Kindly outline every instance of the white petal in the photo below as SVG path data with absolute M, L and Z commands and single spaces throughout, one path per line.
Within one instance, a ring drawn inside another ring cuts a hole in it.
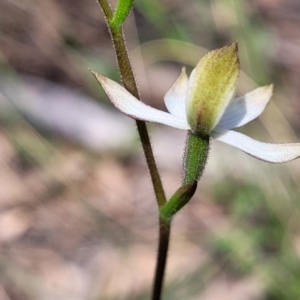
M 187 92 L 188 84 L 188 78 L 186 74 L 185 68 L 183 68 L 180 75 L 179 76 L 168 92 L 165 94 L 164 99 L 165 104 L 168 110 L 172 115 L 177 116 L 181 118 L 186 118 L 186 112 L 185 101 Z
M 123 113 L 135 119 L 164 124 L 170 126 L 181 129 L 190 129 L 190 127 L 185 119 L 174 116 L 170 114 L 146 105 L 140 101 L 132 95 L 124 88 L 117 83 L 98 73 L 92 72 L 93 74 L 102 86 L 107 95 L 118 110 L 119 110 Z
M 215 128 L 216 131 L 221 130 L 226 130 L 234 128 L 239 127 L 251 121 L 259 116 L 263 111 L 271 98 L 273 89 L 273 84 L 268 86 L 260 87 L 242 97 L 239 97 L 233 100 L 226 110 L 220 121 Z
M 246 135 L 233 131 L 228 131 L 224 133 L 213 133 L 212 137 L 222 142 L 226 143 L 239 149 L 254 157 L 270 163 L 282 163 L 290 161 L 300 157 L 300 143 L 292 143 L 276 144 L 260 142 L 252 139 Z

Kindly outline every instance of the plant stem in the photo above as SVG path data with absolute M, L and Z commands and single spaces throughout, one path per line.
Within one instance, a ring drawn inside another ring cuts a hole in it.
M 131 65 L 126 45 L 122 26 L 113 26 L 111 22 L 113 17 L 113 13 L 111 8 L 107 0 L 98 0 L 101 7 L 107 20 L 107 22 L 111 35 L 115 49 L 116 56 L 119 69 L 124 86 L 132 95 L 139 99 L 140 98 L 136 82 Z M 148 167 L 158 206 L 161 207 L 166 203 L 166 199 L 159 172 L 158 171 L 152 148 L 150 139 L 145 122 L 143 121 L 136 120 L 136 123 L 142 146 Z
M 113 13 L 110 5 L 108 1 L 106 0 L 98 0 L 98 2 L 103 11 L 104 15 L 108 22 L 112 20 L 113 16 Z
M 188 133 L 183 162 L 183 173 L 182 184 L 183 186 L 191 184 L 200 180 L 205 168 L 210 148 L 210 140 L 209 136 L 201 136 L 190 131 Z
M 171 224 L 171 220 L 169 221 L 168 222 L 160 218 L 159 221 L 159 239 L 158 252 L 156 264 L 156 267 L 154 283 L 152 296 L 151 300 L 159 300 L 161 299 L 163 284 L 164 277 L 166 266 L 168 251 L 170 236 Z

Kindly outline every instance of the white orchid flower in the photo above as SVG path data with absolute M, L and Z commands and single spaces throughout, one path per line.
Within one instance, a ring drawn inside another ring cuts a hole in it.
M 300 143 L 288 143 L 280 144 L 260 142 L 238 132 L 230 130 L 246 124 L 259 116 L 264 110 L 272 95 L 272 85 L 258 88 L 242 97 L 234 98 L 239 72 L 238 47 L 236 42 L 225 47 L 210 52 L 203 57 L 188 78 L 184 68 L 176 81 L 164 97 L 164 101 L 169 113 L 151 107 L 141 102 L 120 85 L 100 74 L 93 73 L 116 108 L 125 114 L 135 119 L 163 124 L 177 128 L 191 131 L 202 136 L 208 135 L 217 140 L 235 147 L 252 156 L 267 162 L 276 163 L 281 163 L 293 160 L 300 156 Z

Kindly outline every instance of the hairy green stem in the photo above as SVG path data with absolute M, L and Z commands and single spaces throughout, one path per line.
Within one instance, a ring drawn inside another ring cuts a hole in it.
M 188 134 L 184 156 L 183 167 L 183 173 L 182 184 L 183 186 L 187 185 L 192 184 L 196 181 L 197 182 L 201 177 L 204 171 L 206 165 L 210 147 L 210 140 L 209 136 L 202 136 L 189 130 Z
M 171 226 L 171 220 L 167 221 L 160 218 L 159 221 L 159 241 L 157 259 L 156 265 L 154 285 L 153 284 L 152 300 L 160 300 L 162 295 L 163 283 L 166 266 L 168 252 L 170 236 Z
M 118 2 L 114 12 L 113 18 L 111 21 L 110 26 L 113 27 L 117 27 L 122 26 L 122 25 L 130 13 L 131 10 L 133 6 L 134 0 L 118 0 Z
M 103 11 L 105 18 L 107 18 L 108 23 L 109 22 L 111 21 L 113 17 L 113 13 L 110 5 L 108 1 L 106 0 L 98 0 L 98 2 Z
M 107 0 L 98 0 L 99 3 L 104 12 L 111 35 L 115 49 L 116 56 L 119 69 L 122 79 L 125 88 L 134 96 L 139 99 L 140 98 L 136 82 L 131 65 L 126 45 L 122 26 L 111 26 L 111 22 L 113 18 L 112 10 Z M 150 174 L 158 206 L 161 207 L 166 203 L 166 199 L 159 172 L 158 171 L 151 144 L 150 139 L 145 122 L 136 120 L 137 127 L 144 153 L 146 159 Z

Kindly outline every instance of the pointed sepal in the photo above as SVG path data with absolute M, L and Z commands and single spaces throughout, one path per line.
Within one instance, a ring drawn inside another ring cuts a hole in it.
M 165 112 L 151 107 L 143 103 L 136 98 L 131 94 L 123 87 L 114 81 L 102 75 L 92 71 L 93 74 L 101 85 L 109 98 L 116 108 L 126 115 L 135 119 L 140 120 L 159 123 L 170 126 L 175 128 L 188 130 L 190 127 L 185 119 L 177 117 Z
M 249 137 L 245 135 L 235 131 L 228 131 L 224 133 L 213 133 L 213 137 L 217 140 L 235 147 L 256 158 L 267 162 L 274 163 L 284 163 L 295 159 L 300 157 L 300 143 L 285 143 L 281 144 L 260 142 Z

